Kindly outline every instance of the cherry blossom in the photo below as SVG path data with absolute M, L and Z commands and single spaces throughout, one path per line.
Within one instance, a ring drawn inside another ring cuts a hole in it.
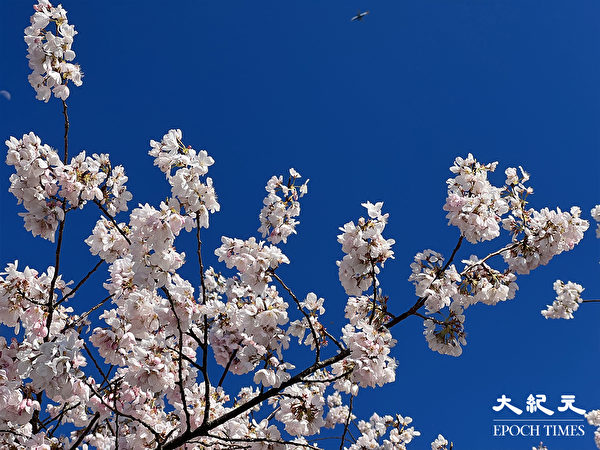
M 439 434 L 437 438 L 431 443 L 431 449 L 434 450 L 448 450 L 448 446 L 449 442 L 445 439 L 443 435 Z
M 424 334 L 430 349 L 439 353 L 454 356 L 460 356 L 462 353 L 462 345 L 466 345 L 466 335 L 464 331 L 464 323 L 465 317 L 462 313 L 462 308 L 453 304 L 449 311 L 448 317 L 443 320 L 431 318 L 425 319 L 424 323 L 425 329 Z
M 498 224 L 502 215 L 509 211 L 507 202 L 501 196 L 502 190 L 491 185 L 487 178 L 488 172 L 493 172 L 496 168 L 497 162 L 489 164 L 482 164 L 476 161 L 471 153 L 464 159 L 458 156 L 450 170 L 457 176 L 447 180 L 448 188 L 448 195 L 444 209 L 448 214 L 449 224 L 457 226 L 465 236 L 468 241 L 474 243 L 496 238 L 500 233 L 500 228 Z
M 420 436 L 421 433 L 408 425 L 412 422 L 412 418 L 399 415 L 395 417 L 388 415 L 381 417 L 375 412 L 368 422 L 363 420 L 359 421 L 358 427 L 361 434 L 358 438 L 355 443 L 350 446 L 348 450 L 360 450 L 365 448 L 382 450 L 387 449 L 403 450 L 414 438 Z M 388 439 L 380 440 L 389 432 Z
M 204 182 L 200 179 L 207 174 L 209 166 L 214 165 L 214 161 L 204 149 L 198 152 L 190 146 L 185 146 L 182 141 L 182 132 L 178 129 L 172 129 L 165 134 L 160 142 L 150 140 L 151 149 L 148 154 L 156 158 L 154 162 L 166 176 L 171 188 L 173 198 L 177 198 L 180 204 L 185 210 L 187 214 L 195 213 L 200 227 L 208 228 L 209 222 L 209 214 L 220 210 L 211 177 L 206 177 Z
M 292 168 L 289 172 L 290 176 L 286 185 L 282 176 L 277 177 L 273 176 L 267 183 L 266 190 L 268 194 L 263 201 L 263 206 L 259 217 L 261 225 L 258 231 L 270 242 L 277 244 L 282 241 L 286 243 L 289 236 L 296 233 L 295 227 L 300 223 L 295 219 L 300 213 L 300 202 L 297 200 L 307 193 L 307 186 L 308 180 L 298 187 L 294 183 L 301 177 L 299 173 Z
M 3 447 L 22 449 L 87 448 L 178 449 L 219 449 L 287 450 L 320 447 L 308 441 L 326 428 L 340 430 L 340 448 L 403 450 L 419 435 L 408 416 L 372 414 L 368 421 L 358 419 L 352 400 L 367 388 L 375 388 L 397 380 L 396 340 L 391 329 L 413 314 L 424 320 L 424 336 L 431 351 L 458 357 L 466 344 L 465 309 L 478 303 L 492 305 L 515 298 L 517 274 L 524 275 L 578 244 L 589 226 L 576 205 L 568 211 L 529 208 L 529 174 L 522 168 L 506 168 L 504 187 L 494 187 L 488 179 L 499 163 L 482 164 L 472 155 L 456 158 L 450 170 L 455 176 L 447 180 L 446 219 L 461 232 L 455 248 L 448 258 L 430 248 L 416 254 L 408 280 L 414 284 L 415 302 L 403 311 L 403 300 L 389 297 L 377 278 L 386 261 L 394 257 L 395 240 L 383 236 L 390 215 L 382 212 L 383 202 L 365 202 L 366 216 L 345 224 L 337 238 L 344 256 L 337 262 L 339 279 L 347 298 L 324 300 L 315 276 L 302 287 L 288 285 L 282 265 L 292 263 L 278 246 L 298 230 L 301 197 L 307 193 L 307 182 L 292 168 L 286 183 L 282 175 L 270 177 L 259 216 L 262 240 L 222 236 L 214 255 L 228 270 L 204 266 L 201 231 L 209 233 L 210 215 L 221 210 L 209 171 L 215 162 L 207 152 L 182 143 L 182 130 L 172 128 L 158 141 L 151 140 L 149 154 L 170 185 L 170 197 L 163 202 L 139 204 L 129 212 L 130 194 L 124 168 L 112 164 L 108 154 L 81 151 L 69 160 L 67 104 L 70 83 L 81 86 L 81 69 L 73 61 L 74 26 L 68 23 L 64 8 L 39 0 L 25 37 L 36 98 L 47 102 L 52 94 L 64 101 L 64 157 L 33 133 L 7 139 L 6 163 L 13 168 L 9 190 L 26 211 L 20 213 L 31 235 L 54 242 L 58 231 L 54 265 L 19 270 L 19 262 L 8 263 L 0 276 L 0 324 L 14 331 L 10 342 L 0 336 L 0 438 Z M 65 217 L 85 209 L 97 214 L 85 241 L 98 263 L 77 284 L 64 280 L 60 263 Z M 555 281 L 556 300 L 541 313 L 547 318 L 571 318 L 582 303 L 583 286 Z M 503 228 L 509 243 L 485 256 L 470 255 L 460 273 L 454 264 L 464 240 L 474 244 L 499 238 Z M 72 301 L 92 274 L 102 266 L 104 273 L 104 300 Z M 174 245 L 180 234 L 195 230 L 196 243 L 191 260 Z M 326 328 L 328 313 L 343 306 L 347 324 Z M 600 448 L 600 409 L 585 414 Z M 431 444 L 432 450 L 448 449 L 452 444 L 440 434 Z M 591 210 L 592 217 L 600 223 L 600 204 Z M 310 362 L 296 356 L 296 352 L 310 354 Z
M 579 306 L 582 301 L 581 295 L 584 289 L 581 285 L 569 281 L 565 284 L 562 280 L 556 280 L 553 287 L 557 295 L 555 300 L 552 305 L 547 305 L 547 309 L 541 312 L 545 318 L 557 318 L 570 319 L 574 318 L 573 314 L 579 307 Z
M 596 237 L 600 239 L 600 205 L 597 205 L 591 210 L 591 214 L 593 218 L 597 223 L 596 232 Z
M 416 255 L 414 261 L 416 261 L 410 265 L 413 272 L 409 278 L 415 285 L 415 292 L 418 297 L 425 297 L 425 305 L 429 313 L 434 313 L 445 307 L 450 305 L 451 298 L 457 295 L 458 291 L 457 283 L 461 280 L 453 264 L 444 269 L 443 265 L 444 259 L 442 255 L 432 250 L 426 250 Z
M 69 24 L 66 16 L 67 12 L 59 5 L 55 7 L 47 0 L 39 0 L 34 7 L 36 12 L 31 16 L 31 25 L 25 29 L 25 41 L 28 46 L 29 67 L 33 70 L 29 77 L 29 82 L 36 91 L 38 100 L 48 101 L 52 93 L 58 98 L 65 100 L 69 97 L 70 91 L 67 84 L 69 80 L 76 86 L 82 86 L 82 73 L 79 65 L 70 62 L 75 58 L 75 53 L 72 49 L 73 39 L 77 33 L 73 25 Z M 51 24 L 55 24 L 55 34 L 47 27 Z
M 512 233 L 515 246 L 504 252 L 503 256 L 510 269 L 518 274 L 526 274 L 540 265 L 545 265 L 555 256 L 565 251 L 572 250 L 575 245 L 579 243 L 589 226 L 589 222 L 580 218 L 581 210 L 577 207 L 572 207 L 570 212 L 564 212 L 559 209 L 553 210 L 545 208 L 539 211 L 530 209 L 517 216 L 510 215 L 503 220 L 503 226 Z
M 354 222 L 349 222 L 339 229 L 344 233 L 338 236 L 338 241 L 342 246 L 342 250 L 345 254 L 344 258 L 338 262 L 340 282 L 348 295 L 360 295 L 373 284 L 377 285 L 376 276 L 387 259 L 393 258 L 394 253 L 391 248 L 395 241 L 391 239 L 385 239 L 382 235 L 388 220 L 389 214 L 381 214 L 382 202 L 374 204 L 367 202 L 361 205 L 367 209 L 369 219 L 360 218 L 355 226 Z

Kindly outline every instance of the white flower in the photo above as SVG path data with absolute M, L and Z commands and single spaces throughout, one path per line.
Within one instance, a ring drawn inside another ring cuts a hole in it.
M 348 295 L 360 295 L 371 286 L 379 284 L 372 278 L 377 275 L 387 259 L 393 258 L 394 253 L 391 248 L 395 241 L 391 239 L 386 239 L 382 236 L 389 214 L 381 215 L 382 202 L 375 204 L 367 202 L 361 205 L 367 209 L 370 219 L 366 220 L 361 217 L 356 225 L 352 222 L 347 223 L 340 229 L 343 233 L 338 236 L 338 241 L 342 246 L 342 251 L 346 254 L 342 260 L 337 262 L 339 269 L 339 278 L 342 285 Z
M 555 300 L 552 305 L 547 305 L 547 309 L 540 311 L 545 318 L 549 318 L 558 319 L 556 318 L 570 319 L 574 318 L 573 314 L 579 307 L 579 306 L 582 301 L 581 294 L 584 289 L 581 285 L 570 282 L 570 281 L 565 284 L 562 280 L 556 280 L 553 287 L 557 295 Z
M 593 218 L 597 223 L 596 232 L 596 237 L 600 239 L 600 205 L 597 205 L 591 210 L 591 214 Z
M 211 178 L 207 176 L 204 181 L 200 178 L 206 175 L 210 166 L 214 164 L 213 158 L 209 156 L 205 150 L 197 151 L 190 146 L 185 146 L 182 141 L 182 134 L 180 129 L 172 129 L 165 134 L 160 142 L 150 141 L 151 149 L 148 153 L 155 158 L 154 163 L 164 173 L 171 187 L 172 196 L 178 200 L 180 206 L 184 208 L 186 213 L 196 217 L 201 227 L 208 228 L 209 224 L 209 213 L 219 212 L 220 208 Z
M 585 414 L 585 418 L 587 419 L 589 424 L 595 426 L 600 426 L 600 410 L 593 410 L 591 411 L 590 411 Z
M 430 349 L 439 353 L 454 356 L 460 356 L 462 353 L 462 345 L 466 345 L 466 335 L 464 329 L 464 323 L 465 317 L 462 313 L 462 308 L 453 304 L 450 308 L 449 316 L 443 321 L 439 321 L 433 318 L 424 320 L 425 329 L 424 334 Z
M 437 438 L 431 443 L 431 449 L 434 450 L 447 450 L 448 442 L 444 437 L 443 435 L 439 434 Z
M 466 159 L 458 157 L 450 170 L 458 176 L 447 180 L 448 188 L 448 196 L 443 209 L 448 212 L 449 224 L 457 226 L 468 241 L 472 243 L 493 239 L 500 235 L 499 220 L 509 209 L 507 202 L 501 196 L 502 190 L 491 185 L 487 178 L 487 172 L 494 172 L 497 162 L 485 165 L 481 164 L 474 159 L 473 155 L 469 153 Z M 512 172 L 506 173 L 512 179 Z
M 308 180 L 300 186 L 295 185 L 296 180 L 301 177 L 299 173 L 293 169 L 290 169 L 290 177 L 286 185 L 282 176 L 277 177 L 273 176 L 267 183 L 266 190 L 268 194 L 263 201 L 263 206 L 259 217 L 261 225 L 258 230 L 270 242 L 276 244 L 282 241 L 286 243 L 289 236 L 296 233 L 295 227 L 300 223 L 295 219 L 300 213 L 300 204 L 298 199 L 306 193 Z
M 415 292 L 417 296 L 425 299 L 425 305 L 429 313 L 434 313 L 449 305 L 452 297 L 458 295 L 457 284 L 461 279 L 453 264 L 442 271 L 443 267 L 443 259 L 442 255 L 432 250 L 428 249 L 421 253 L 417 253 L 411 266 L 413 272 L 409 278 L 415 285 Z
M 572 207 L 570 212 L 563 212 L 558 208 L 554 211 L 547 208 L 538 211 L 531 209 L 524 214 L 515 216 L 511 215 L 503 220 L 503 227 L 513 233 L 513 242 L 519 242 L 519 237 L 523 234 L 522 242 L 502 254 L 504 259 L 508 264 L 510 270 L 520 274 L 526 274 L 540 265 L 545 265 L 555 256 L 565 251 L 571 250 L 583 238 L 584 232 L 589 228 L 589 222 L 580 218 L 581 210 L 577 207 Z
M 29 67 L 34 71 L 29 75 L 29 82 L 36 91 L 36 98 L 48 102 L 52 91 L 56 97 L 66 101 L 70 93 L 67 83 L 71 81 L 76 87 L 81 85 L 82 72 L 79 65 L 70 63 L 75 57 L 75 53 L 72 49 L 73 38 L 77 33 L 72 25 L 68 24 L 66 13 L 61 4 L 55 7 L 47 0 L 38 0 L 38 4 L 34 6 L 35 12 L 31 19 L 31 25 L 25 29 L 25 41 L 28 46 Z M 54 24 L 55 35 L 48 25 Z
M 282 264 L 289 264 L 289 259 L 284 255 L 280 249 L 272 245 L 266 246 L 263 241 L 258 242 L 252 237 L 247 240 L 234 239 L 223 236 L 221 240 L 223 245 L 215 250 L 215 255 L 219 257 L 219 261 L 224 261 L 229 269 L 234 267 L 240 272 L 242 280 L 246 283 L 259 295 L 264 292 L 268 284 L 272 279 L 268 271 L 276 268 Z

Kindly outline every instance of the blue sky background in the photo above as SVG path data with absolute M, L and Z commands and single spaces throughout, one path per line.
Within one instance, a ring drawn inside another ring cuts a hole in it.
M 302 203 L 301 226 L 283 249 L 293 262 L 280 272 L 299 296 L 311 291 L 326 298 L 328 330 L 339 330 L 346 297 L 338 281 L 335 261 L 343 256 L 336 238 L 339 226 L 364 214 L 361 201 L 383 201 L 390 218 L 386 236 L 396 239 L 396 259 L 387 264 L 381 281 L 393 313 L 401 313 L 415 303 L 414 288 L 407 280 L 414 254 L 428 247 L 449 256 L 459 233 L 447 224 L 443 207 L 451 161 L 471 151 L 482 162 L 499 161 L 499 171 L 491 178 L 500 186 L 505 167 L 521 165 L 530 172 L 535 193 L 530 203 L 533 208 L 581 206 L 588 220 L 590 208 L 599 202 L 600 38 L 600 3 L 593 0 L 558 1 L 507 0 L 299 1 L 107 1 L 63 1 L 77 31 L 74 48 L 85 75 L 82 88 L 74 88 L 68 102 L 71 122 L 70 154 L 108 152 L 114 164 L 124 164 L 134 198 L 131 205 L 148 202 L 156 206 L 168 193 L 168 186 L 148 155 L 149 139 L 160 139 L 169 128 L 182 128 L 184 143 L 207 150 L 217 163 L 210 169 L 222 208 L 203 237 L 206 265 L 217 265 L 212 249 L 219 245 L 221 235 L 244 238 L 256 234 L 266 179 L 294 167 L 311 182 Z M 492 438 L 492 420 L 516 416 L 491 411 L 503 392 L 524 410 L 528 394 L 546 394 L 552 410 L 560 405 L 560 394 L 576 394 L 576 406 L 586 409 L 600 408 L 598 304 L 583 305 L 572 321 L 545 320 L 539 311 L 554 299 L 552 284 L 557 277 L 585 285 L 585 298 L 600 298 L 598 279 L 599 245 L 591 229 L 577 248 L 520 279 L 516 299 L 494 307 L 477 306 L 467 311 L 468 344 L 459 359 L 430 352 L 422 335 L 422 320 L 413 316 L 394 329 L 397 382 L 376 390 L 363 390 L 355 402 L 358 417 L 397 412 L 414 417 L 414 426 L 423 433 L 409 448 L 426 449 L 439 432 L 455 442 L 455 449 L 527 449 L 543 440 L 550 450 L 593 449 L 593 428 L 586 425 L 584 438 Z M 63 128 L 60 100 L 40 103 L 29 85 L 23 29 L 29 24 L 33 1 L 3 0 L 0 33 L 1 56 L 0 89 L 11 91 L 12 101 L 0 97 L 0 135 L 5 139 L 34 130 L 44 142 L 61 149 Z M 14 197 L 7 192 L 10 171 L 4 165 L 0 170 L 0 264 L 16 260 L 42 271 L 53 262 L 54 246 L 24 231 Z M 77 282 L 95 263 L 82 240 L 89 235 L 98 214 L 90 210 L 73 214 L 67 225 L 68 238 L 62 273 Z M 78 294 L 73 306 L 81 311 L 106 295 L 101 288 L 93 287 Z M 503 246 L 507 238 L 504 234 L 489 247 L 464 245 L 459 259 Z M 361 24 L 348 21 L 359 9 L 372 11 Z M 192 239 L 180 238 L 178 248 L 193 254 Z M 194 281 L 195 268 L 193 258 L 181 272 Z M 93 280 L 98 287 L 107 276 L 106 268 Z M 557 413 L 554 417 L 576 419 L 581 416 Z M 542 419 L 543 415 L 523 413 L 527 418 Z

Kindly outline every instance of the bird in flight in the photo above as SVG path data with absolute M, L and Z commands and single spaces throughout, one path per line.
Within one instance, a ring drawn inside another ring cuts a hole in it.
M 361 12 L 359 9 L 358 14 L 351 18 L 351 21 L 362 21 L 362 20 L 365 16 L 369 14 L 369 11 Z

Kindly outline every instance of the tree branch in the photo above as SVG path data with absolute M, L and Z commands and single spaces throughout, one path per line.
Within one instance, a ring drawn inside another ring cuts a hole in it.
M 183 433 L 164 445 L 162 450 L 174 450 L 192 439 L 202 436 L 206 436 L 209 431 L 221 425 L 258 405 L 264 401 L 278 394 L 286 388 L 302 381 L 302 379 L 318 370 L 322 369 L 342 360 L 351 354 L 349 350 L 344 350 L 336 355 L 325 360 L 314 364 L 291 378 L 277 387 L 272 388 L 251 399 L 247 402 L 229 411 L 218 418 L 210 422 L 205 422 L 193 431 Z
M 315 330 L 309 315 L 303 310 L 298 299 L 292 291 L 274 271 L 270 271 L 271 275 L 277 280 L 293 299 L 298 309 L 303 315 L 306 319 L 310 328 L 313 339 L 315 343 L 316 351 L 316 362 L 320 361 L 320 340 Z

